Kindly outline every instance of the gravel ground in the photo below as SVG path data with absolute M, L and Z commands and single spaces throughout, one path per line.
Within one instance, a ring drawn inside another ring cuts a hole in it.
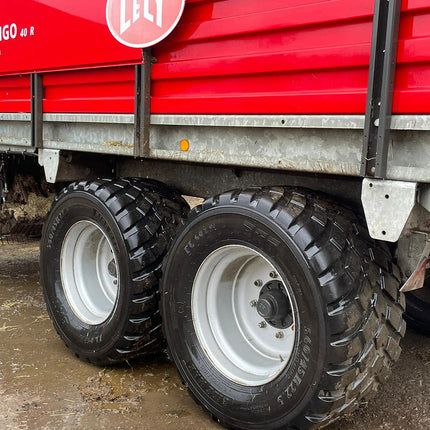
M 180 382 L 173 364 L 163 355 L 136 364 L 110 368 L 101 368 L 84 363 L 75 358 L 60 341 L 47 315 L 39 283 L 38 242 L 0 244 L 0 429 L 154 429 L 221 429 L 192 400 Z M 326 428 L 330 430 L 348 429 L 353 430 L 385 429 L 398 430 L 403 429 L 430 430 L 430 339 L 413 332 L 408 332 L 402 344 L 403 354 L 393 370 L 393 374 L 388 383 L 380 389 L 378 396 L 375 400 Z

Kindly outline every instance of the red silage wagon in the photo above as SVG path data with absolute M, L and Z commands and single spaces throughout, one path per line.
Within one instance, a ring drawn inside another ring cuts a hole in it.
M 161 349 L 166 341 L 183 380 L 203 407 L 230 429 L 298 429 L 329 423 L 370 396 L 388 375 L 391 364 L 397 360 L 407 322 L 429 332 L 428 262 L 430 250 L 430 2 L 422 0 L 359 1 L 335 0 L 94 0 L 0 0 L 0 204 L 10 201 L 15 178 L 27 174 L 44 193 L 49 182 L 58 195 L 44 224 L 41 245 L 41 279 L 49 314 L 61 338 L 78 357 L 97 364 L 115 363 Z M 183 194 L 205 197 L 205 201 L 190 212 Z

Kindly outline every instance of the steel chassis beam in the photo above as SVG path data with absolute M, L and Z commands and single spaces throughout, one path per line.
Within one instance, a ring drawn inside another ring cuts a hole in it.
M 144 64 L 135 66 L 135 105 L 134 152 L 134 157 L 140 157 L 147 158 L 150 152 L 149 147 L 150 119 L 151 76 L 151 71 L 152 59 L 151 48 L 147 48 L 143 50 L 143 58 Z
M 376 0 L 375 4 L 372 39 L 367 99 L 361 169 L 361 176 L 385 179 L 387 171 L 387 160 L 391 122 L 394 82 L 397 53 L 398 35 L 400 16 L 401 0 Z
M 36 73 L 31 75 L 31 143 L 32 147 L 39 148 L 43 148 L 43 82 L 41 74 Z

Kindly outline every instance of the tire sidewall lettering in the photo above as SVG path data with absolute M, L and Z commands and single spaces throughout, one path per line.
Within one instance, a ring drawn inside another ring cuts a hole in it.
M 203 226 L 198 232 L 194 234 L 192 238 L 187 242 L 183 248 L 183 250 L 188 257 L 192 257 L 193 255 L 193 249 L 195 249 L 199 242 L 203 240 L 216 230 L 216 226 L 213 222 L 207 226 Z
M 55 233 L 59 227 L 61 225 L 65 215 L 66 212 L 63 208 L 58 214 L 53 221 L 52 224 L 51 228 L 47 236 L 46 247 L 47 249 L 51 249 L 53 240 L 54 240 Z

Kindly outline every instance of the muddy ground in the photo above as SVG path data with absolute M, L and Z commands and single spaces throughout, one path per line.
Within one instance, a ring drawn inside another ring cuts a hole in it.
M 81 362 L 72 355 L 60 341 L 47 315 L 39 283 L 38 243 L 34 241 L 0 245 L 0 429 L 176 429 L 222 429 L 214 422 L 196 405 L 180 382 L 173 364 L 164 357 L 159 357 L 129 366 L 101 368 Z M 430 429 L 430 339 L 409 331 L 403 342 L 403 353 L 390 380 L 380 391 L 378 398 L 351 415 L 325 428 L 329 430 L 410 429 L 419 430 Z

